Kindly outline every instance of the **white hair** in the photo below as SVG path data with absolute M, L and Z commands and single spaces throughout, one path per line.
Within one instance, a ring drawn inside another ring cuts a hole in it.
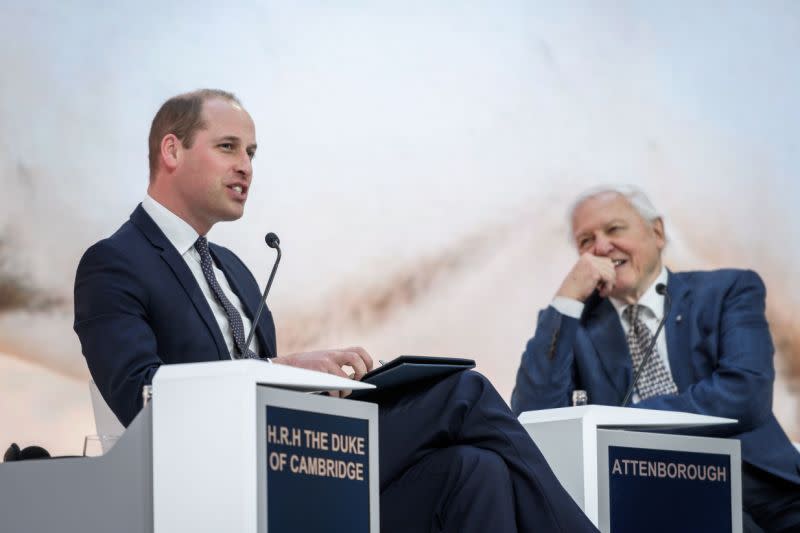
M 606 194 L 616 194 L 624 197 L 645 221 L 652 223 L 661 218 L 663 222 L 663 217 L 643 191 L 637 187 L 630 185 L 603 185 L 589 189 L 578 195 L 571 205 L 567 213 L 568 219 L 567 219 L 569 231 L 569 241 L 574 244 L 574 238 L 572 225 L 575 212 L 579 206 L 588 200 Z

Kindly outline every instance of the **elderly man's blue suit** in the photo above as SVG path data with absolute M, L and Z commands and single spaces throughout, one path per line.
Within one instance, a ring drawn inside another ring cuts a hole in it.
M 708 272 L 669 273 L 668 290 L 672 303 L 665 327 L 670 368 L 680 394 L 647 398 L 635 407 L 688 412 L 739 419 L 738 424 L 718 427 L 704 431 L 708 435 L 741 439 L 743 460 L 763 470 L 800 485 L 800 456 L 776 421 L 771 409 L 774 375 L 772 342 L 765 315 L 765 287 L 755 272 L 730 269 Z M 573 389 L 587 390 L 591 404 L 620 405 L 632 380 L 631 357 L 619 317 L 610 301 L 594 297 L 588 302 L 580 320 L 561 315 L 551 306 L 541 312 L 535 335 L 529 342 L 523 356 L 512 398 L 512 409 L 517 413 L 529 410 L 567 406 Z
M 381 531 L 558 531 L 569 532 L 596 531 L 556 479 L 537 448 L 489 382 L 476 372 L 463 372 L 437 382 L 396 393 L 377 393 L 372 399 L 379 404 L 381 503 Z M 141 205 L 115 234 L 93 246 L 84 255 L 77 270 L 75 286 L 75 328 L 90 370 L 105 399 L 123 423 L 129 424 L 141 407 L 140 392 L 162 364 L 231 359 L 210 307 L 185 262 Z M 261 291 L 251 273 L 230 250 L 211 244 L 211 253 L 251 318 L 258 304 Z M 267 312 L 260 319 L 258 337 L 263 352 L 270 358 L 276 355 L 275 330 L 271 314 Z

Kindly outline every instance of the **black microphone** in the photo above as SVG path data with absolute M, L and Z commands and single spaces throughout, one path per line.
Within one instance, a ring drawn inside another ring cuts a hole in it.
M 658 336 L 663 328 L 668 317 L 671 307 L 671 301 L 666 285 L 662 283 L 658 283 L 655 288 L 656 292 L 665 297 L 665 308 L 664 315 L 659 324 L 651 343 L 642 360 L 636 370 L 631 384 L 620 406 L 625 407 L 630 399 L 643 369 L 649 360 L 653 352 Z
M 26 460 L 47 458 L 51 457 L 48 451 L 41 447 L 37 446 L 31 446 L 21 449 L 16 443 L 12 443 L 4 455 L 3 460 L 5 463 L 9 462 Z
M 244 347 L 243 354 L 247 354 L 253 338 L 269 292 L 279 263 L 281 258 L 280 242 L 278 237 L 274 232 L 269 232 L 265 237 L 265 241 L 268 246 L 277 250 L 277 256 L 275 261 L 267 284 L 255 316 L 252 322 L 251 329 Z

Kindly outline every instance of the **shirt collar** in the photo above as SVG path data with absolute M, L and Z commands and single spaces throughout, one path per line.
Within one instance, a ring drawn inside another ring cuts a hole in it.
M 188 223 L 165 207 L 147 194 L 142 202 L 142 206 L 145 211 L 162 231 L 181 256 L 182 256 L 193 247 L 199 235 Z
M 668 272 L 665 266 L 662 266 L 660 274 L 638 301 L 637 304 L 646 308 L 654 315 L 657 320 L 663 319 L 664 303 L 665 297 L 657 293 L 655 289 L 659 283 L 667 284 L 668 278 Z M 615 298 L 609 298 L 615 309 L 622 319 L 623 310 L 630 304 Z

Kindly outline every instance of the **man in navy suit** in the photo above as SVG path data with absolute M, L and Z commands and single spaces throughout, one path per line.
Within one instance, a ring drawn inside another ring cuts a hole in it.
M 679 411 L 739 419 L 737 424 L 719 426 L 703 431 L 707 435 L 740 439 L 743 462 L 743 497 L 746 531 L 800 531 L 800 457 L 772 414 L 773 346 L 765 315 L 765 286 L 753 271 L 729 270 L 672 273 L 664 267 L 661 257 L 666 241 L 662 218 L 642 192 L 630 187 L 594 189 L 579 197 L 570 213 L 571 231 L 580 256 L 565 278 L 550 306 L 540 313 L 534 337 L 526 345 L 511 401 L 514 412 L 568 406 L 573 390 L 585 390 L 592 404 L 620 405 L 631 384 L 634 364 L 643 353 L 641 339 L 650 341 L 664 313 L 665 298 L 655 288 L 663 283 L 672 302 L 665 328 L 666 336 L 659 336 L 653 356 L 646 365 L 632 397 L 636 407 Z
M 252 181 L 252 159 L 256 150 L 254 121 L 232 94 L 216 90 L 201 90 L 171 98 L 154 117 L 149 138 L 150 182 L 145 199 L 116 233 L 92 246 L 81 259 L 75 282 L 75 328 L 90 370 L 104 398 L 126 426 L 141 408 L 141 391 L 162 364 L 258 357 L 275 364 L 284 364 L 346 376 L 342 366 L 352 367 L 357 380 L 373 367 L 372 357 L 360 347 L 283 355 L 276 354 L 275 327 L 269 311 L 261 316 L 253 351 L 243 345 L 261 295 L 256 280 L 233 252 L 204 239 L 214 223 L 241 218 Z M 422 384 L 397 393 L 377 391 L 371 399 L 379 403 L 381 502 L 381 531 L 513 532 L 518 531 L 597 531 L 555 478 L 538 449 L 488 381 L 476 372 L 462 372 L 434 383 Z

